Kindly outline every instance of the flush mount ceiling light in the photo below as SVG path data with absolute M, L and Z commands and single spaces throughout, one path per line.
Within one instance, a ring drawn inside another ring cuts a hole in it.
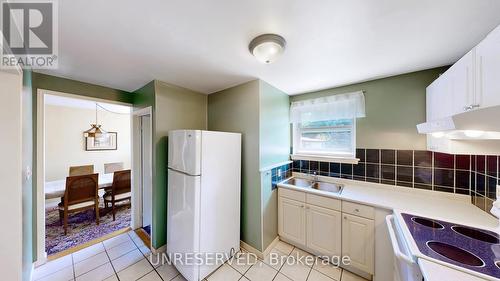
M 250 42 L 249 47 L 249 51 L 261 62 L 267 64 L 274 62 L 284 51 L 286 44 L 285 39 L 281 36 L 274 34 L 264 34 L 255 38 Z

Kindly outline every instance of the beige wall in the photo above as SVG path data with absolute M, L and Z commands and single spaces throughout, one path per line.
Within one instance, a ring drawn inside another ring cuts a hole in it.
M 119 162 L 124 162 L 125 168 L 130 168 L 131 148 L 130 116 L 114 114 L 100 110 L 98 114 L 99 120 L 105 130 L 115 132 L 117 132 L 118 149 L 115 151 L 85 151 L 85 142 L 83 136 L 83 132 L 90 128 L 90 123 L 95 123 L 95 110 L 51 105 L 46 105 L 45 109 L 46 119 L 46 155 L 45 176 L 47 181 L 62 179 L 68 176 L 68 171 L 70 166 L 93 164 L 96 172 L 104 172 L 104 163 Z
M 426 87 L 448 68 L 441 67 L 422 71 L 375 80 L 342 87 L 293 96 L 289 99 L 293 102 L 300 100 L 350 92 L 364 90 L 366 102 L 366 117 L 357 119 L 357 148 L 392 149 L 426 149 L 426 136 L 417 133 L 416 125 L 425 121 L 426 115 Z

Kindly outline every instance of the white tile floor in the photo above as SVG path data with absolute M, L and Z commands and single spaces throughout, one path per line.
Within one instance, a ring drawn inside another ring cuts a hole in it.
M 72 254 L 47 263 L 35 269 L 33 281 L 44 280 L 56 281 L 85 280 L 95 281 L 100 280 L 115 280 L 126 281 L 130 280 L 153 281 L 180 281 L 185 280 L 172 265 L 166 264 L 153 266 L 149 259 L 150 251 L 133 231 L 130 231 Z M 246 281 L 307 281 L 363 281 L 365 280 L 347 271 L 319 262 L 310 265 L 300 264 L 279 263 L 275 264 L 271 263 L 269 256 L 262 260 L 254 259 L 252 255 L 243 254 L 225 264 L 207 278 L 208 281 L 235 281 L 239 280 Z M 281 241 L 271 251 L 280 257 L 299 256 L 310 256 L 312 255 Z

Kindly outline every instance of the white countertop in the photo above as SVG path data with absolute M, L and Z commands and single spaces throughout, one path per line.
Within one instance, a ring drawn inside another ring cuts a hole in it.
M 339 194 L 307 188 L 296 187 L 291 185 L 278 184 L 279 187 L 292 189 L 300 191 L 339 199 L 373 206 L 375 207 L 420 215 L 485 229 L 493 230 L 497 225 L 497 219 L 473 205 L 470 201 L 470 196 L 440 192 L 416 189 L 412 188 L 349 180 L 337 178 L 319 176 L 320 181 L 339 183 L 344 185 L 343 191 Z M 302 178 L 312 178 L 311 176 L 300 173 L 293 173 L 293 175 Z
M 339 183 L 344 184 L 343 191 L 339 194 L 316 190 L 311 188 L 303 188 L 282 184 L 277 184 L 281 188 L 285 188 L 363 204 L 370 205 L 375 207 L 414 214 L 484 229 L 493 230 L 497 225 L 498 220 L 475 206 L 470 202 L 470 196 L 402 187 L 373 183 L 363 182 L 344 179 L 319 176 L 320 181 Z M 453 280 L 482 280 L 469 275 L 435 263 L 419 259 L 419 264 L 423 273 L 427 280 L 451 280 L 453 279 L 442 279 L 443 274 L 454 274 L 461 277 Z M 312 179 L 312 176 L 300 173 L 293 173 L 295 177 Z

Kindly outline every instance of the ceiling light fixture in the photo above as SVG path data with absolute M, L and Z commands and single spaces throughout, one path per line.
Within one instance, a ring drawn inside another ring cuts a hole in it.
M 254 55 L 257 59 L 259 61 L 266 64 L 269 64 L 275 61 L 284 51 L 286 45 L 286 41 L 282 36 L 275 34 L 264 34 L 259 36 L 258 36 L 251 41 L 249 45 L 249 49 L 250 53 Z
M 87 138 L 94 138 L 94 140 L 108 133 L 102 129 L 100 124 L 98 124 L 98 105 L 96 102 L 96 117 L 95 122 L 94 124 L 90 124 L 91 126 L 92 127 L 88 130 L 84 132 L 84 137 Z

